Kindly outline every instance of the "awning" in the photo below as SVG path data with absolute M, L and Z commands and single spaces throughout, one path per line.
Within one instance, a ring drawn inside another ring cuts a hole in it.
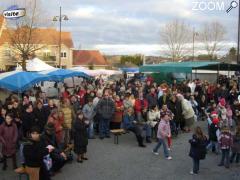
M 83 72 L 70 70 L 66 69 L 62 69 L 54 68 L 56 69 L 46 71 L 42 71 L 38 73 L 40 74 L 47 75 L 49 76 L 50 80 L 55 81 L 63 81 L 65 78 L 76 77 L 90 78 L 91 77 L 87 75 L 87 74 Z
M 30 88 L 36 84 L 42 81 L 46 81 L 50 79 L 48 76 L 39 74 L 38 73 L 22 71 L 10 71 L 12 72 L 1 73 L 0 76 L 0 88 L 6 89 L 15 92 L 22 92 Z
M 146 65 L 140 67 L 140 72 L 166 72 L 185 73 L 191 73 L 193 69 L 194 70 L 196 69 L 207 70 L 216 70 L 232 71 L 236 71 L 240 69 L 240 65 L 236 64 L 230 64 L 211 61 L 195 61 L 193 62 L 169 62 L 160 64 Z
M 128 73 L 139 73 L 139 68 L 121 68 L 122 71 Z

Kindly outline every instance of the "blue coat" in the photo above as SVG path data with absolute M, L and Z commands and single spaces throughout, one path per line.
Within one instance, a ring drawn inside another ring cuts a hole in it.
M 133 115 L 130 116 L 127 112 L 123 117 L 123 127 L 124 129 L 128 129 L 134 127 L 134 125 L 133 121 L 135 121 L 135 116 Z
M 196 137 L 198 136 L 194 135 L 193 135 L 192 139 L 189 140 L 189 142 L 191 145 L 189 156 L 195 159 L 202 160 L 200 159 L 205 159 L 206 153 L 207 153 L 206 149 L 207 143 L 207 138 L 203 139 L 203 140 Z

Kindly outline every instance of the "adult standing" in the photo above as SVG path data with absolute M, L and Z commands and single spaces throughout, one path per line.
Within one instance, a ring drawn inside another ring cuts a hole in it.
M 111 119 L 113 118 L 115 111 L 115 105 L 113 101 L 109 96 L 109 89 L 105 89 L 104 94 L 104 96 L 99 102 L 96 109 L 97 109 L 97 113 L 98 113 L 100 117 L 99 118 L 99 135 L 100 139 L 104 139 L 104 137 L 109 138 L 110 138 L 110 127 L 109 129 Z
M 195 114 L 193 109 L 190 103 L 185 99 L 184 98 L 181 94 L 177 94 L 177 97 L 180 102 L 181 102 L 182 112 L 183 117 L 185 121 L 185 130 L 186 132 L 190 132 L 192 127 L 194 123 L 194 116 Z

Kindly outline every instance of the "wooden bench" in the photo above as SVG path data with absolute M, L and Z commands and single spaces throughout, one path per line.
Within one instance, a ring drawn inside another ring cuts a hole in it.
M 125 130 L 123 129 L 114 129 L 109 131 L 114 135 L 114 144 L 118 144 L 119 142 L 119 136 L 125 133 Z

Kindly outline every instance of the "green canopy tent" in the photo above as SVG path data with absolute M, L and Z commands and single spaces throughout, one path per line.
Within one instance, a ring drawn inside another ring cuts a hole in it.
M 156 72 L 154 73 L 161 72 L 167 72 L 184 73 L 192 73 L 192 70 L 197 69 L 203 69 L 208 67 L 211 66 L 215 67 L 216 65 L 220 64 L 219 62 L 201 61 L 196 61 L 192 62 L 170 62 L 159 64 L 145 65 L 140 67 L 140 72 Z
M 149 72 L 150 73 L 155 73 L 154 76 L 156 76 L 156 79 L 166 79 L 168 74 L 178 73 L 180 74 L 185 73 L 187 77 L 187 74 L 191 74 L 191 80 L 192 78 L 192 74 L 193 70 L 196 70 L 195 73 L 195 78 L 196 76 L 197 70 L 211 70 L 217 71 L 218 77 L 219 75 L 219 71 L 239 71 L 240 69 L 240 65 L 236 64 L 232 64 L 222 63 L 215 61 L 190 61 L 186 62 L 169 62 L 158 64 L 145 65 L 140 67 L 139 70 L 140 72 L 145 73 Z

